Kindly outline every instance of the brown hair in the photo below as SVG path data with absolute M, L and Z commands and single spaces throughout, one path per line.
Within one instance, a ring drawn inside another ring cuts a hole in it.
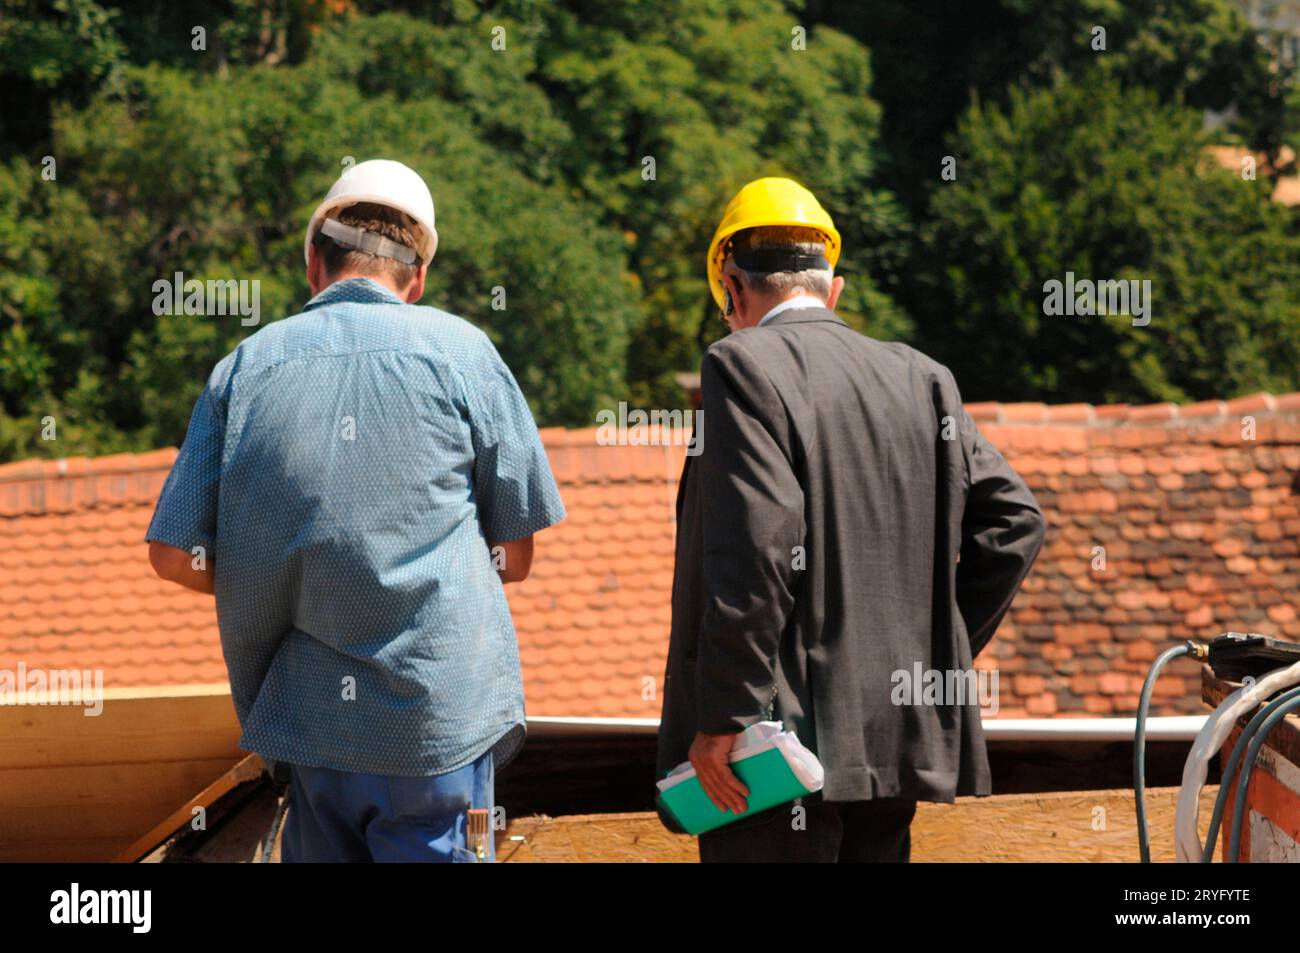
M 416 276 L 420 262 L 408 264 L 394 259 L 376 256 L 364 251 L 344 247 L 318 230 L 313 237 L 313 244 L 322 258 L 325 271 L 330 276 L 352 273 L 370 277 L 388 277 L 399 288 L 405 288 Z M 335 217 L 342 223 L 376 233 L 416 251 L 418 245 L 419 227 L 409 215 L 391 207 L 370 203 L 359 203 L 340 210 Z

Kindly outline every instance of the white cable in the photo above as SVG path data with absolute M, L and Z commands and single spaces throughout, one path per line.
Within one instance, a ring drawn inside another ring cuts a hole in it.
M 1239 717 L 1255 708 L 1277 691 L 1300 683 L 1300 662 L 1287 667 L 1275 670 L 1257 681 L 1244 685 L 1228 696 L 1208 719 L 1199 733 L 1185 762 L 1178 798 L 1175 822 L 1175 838 L 1176 860 L 1183 863 L 1199 863 L 1203 852 L 1199 831 L 1200 794 L 1206 780 L 1209 760 L 1220 750 Z M 1221 783 L 1231 783 L 1226 777 Z

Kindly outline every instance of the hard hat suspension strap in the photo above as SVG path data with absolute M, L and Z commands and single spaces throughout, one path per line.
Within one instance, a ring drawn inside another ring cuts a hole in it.
M 405 245 L 393 241 L 381 235 L 341 222 L 336 219 L 326 219 L 321 224 L 320 231 L 344 247 L 356 249 L 378 257 L 390 258 L 408 264 L 416 262 L 418 256 L 415 250 Z
M 752 274 L 767 274 L 785 272 L 798 272 L 808 270 L 825 270 L 831 267 L 829 262 L 823 254 L 804 254 L 793 248 L 767 247 L 765 248 L 753 248 L 737 252 L 733 256 L 733 261 L 737 267 Z

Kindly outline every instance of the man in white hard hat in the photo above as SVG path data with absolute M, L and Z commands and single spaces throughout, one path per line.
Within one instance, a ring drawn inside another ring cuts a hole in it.
M 470 811 L 493 811 L 493 773 L 514 756 L 524 739 L 524 711 L 518 649 L 502 585 L 528 575 L 535 533 L 563 519 L 564 510 L 528 405 L 487 335 L 452 314 L 417 305 L 437 242 L 432 195 L 417 173 L 396 161 L 374 160 L 356 165 L 339 178 L 310 219 L 304 249 L 312 297 L 302 314 L 265 326 L 218 363 L 195 407 L 187 437 L 164 488 L 147 536 L 152 564 L 161 577 L 214 596 L 243 747 L 288 770 L 292 782 L 281 856 L 286 861 L 472 861 L 494 857 L 490 832 L 470 838 Z

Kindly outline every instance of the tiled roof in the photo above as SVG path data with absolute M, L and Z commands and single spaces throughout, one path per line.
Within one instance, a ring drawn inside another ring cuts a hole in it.
M 1050 526 L 1044 549 L 1001 629 L 976 666 L 999 669 L 1001 717 L 1133 714 L 1149 663 L 1166 647 L 1189 638 L 1207 640 L 1226 630 L 1252 631 L 1297 641 L 1300 634 L 1300 393 L 1185 404 L 1111 405 L 975 404 L 967 410 L 1034 490 Z M 1200 713 L 1198 668 L 1194 662 L 1180 659 L 1156 685 L 1154 707 L 1168 714 Z
M 670 616 L 676 489 L 685 453 L 681 444 L 670 446 L 598 446 L 595 430 L 544 430 L 542 436 L 568 511 L 567 520 L 539 535 L 533 570 L 525 582 L 506 587 L 516 623 L 524 672 L 527 708 L 531 714 L 597 717 L 658 717 Z
M 136 686 L 224 682 L 226 673 L 218 640 L 212 599 L 163 583 L 153 573 L 142 541 L 156 500 L 177 451 L 168 449 L 145 454 L 48 461 L 26 461 L 0 466 L 0 668 L 13 671 L 21 661 L 30 669 L 104 669 L 105 686 Z
M 144 537 L 157 497 L 177 452 L 169 448 L 146 454 L 17 463 L 0 466 L 0 668 L 14 670 L 21 661 L 30 669 L 104 669 L 105 685 L 121 687 L 222 682 L 226 679 L 212 599 L 157 580 L 148 563 Z M 564 522 L 539 536 L 532 575 L 523 583 L 506 587 L 518 628 L 530 715 L 657 718 L 668 627 L 676 487 L 684 453 L 680 438 L 668 446 L 599 446 L 595 430 L 541 432 L 570 516 Z
M 1300 639 L 1300 516 L 1296 481 L 1300 466 L 1300 397 L 1300 393 L 1178 406 L 971 404 L 970 413 L 1036 492 L 1050 525 L 1044 552 L 980 666 L 1000 669 L 1001 716 L 1131 714 L 1149 661 L 1173 641 L 1236 629 Z M 148 566 L 142 538 L 175 450 L 150 454 L 0 465 L 0 668 L 103 668 L 106 686 L 217 683 L 225 676 L 211 599 L 158 581 Z M 570 515 L 565 522 L 539 536 L 533 575 L 524 583 L 507 587 L 519 634 L 529 713 L 538 716 L 657 717 L 670 613 L 674 498 L 683 455 L 682 446 L 598 446 L 595 430 L 543 430 L 543 437 Z M 1184 660 L 1173 664 L 1157 686 L 1156 709 L 1165 713 L 1200 712 L 1197 666 Z M 1105 569 L 1093 569 L 1098 545 L 1105 548 Z M 1253 439 L 1244 439 L 1242 420 L 1254 420 Z

